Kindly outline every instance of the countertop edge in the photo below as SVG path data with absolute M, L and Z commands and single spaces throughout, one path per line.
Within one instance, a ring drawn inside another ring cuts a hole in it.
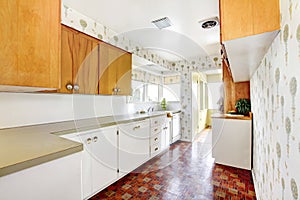
M 0 177 L 2 177 L 19 171 L 42 164 L 61 158 L 62 158 L 69 155 L 80 152 L 83 150 L 83 144 L 76 142 L 73 143 L 78 145 L 63 150 L 46 155 L 42 155 L 41 157 L 35 158 L 31 160 L 27 160 L 20 163 L 15 163 L 17 164 L 7 166 L 0 169 Z

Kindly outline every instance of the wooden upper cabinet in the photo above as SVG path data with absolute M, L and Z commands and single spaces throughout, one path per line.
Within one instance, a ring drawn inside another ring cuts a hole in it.
M 99 62 L 99 43 L 100 41 L 94 38 L 75 30 L 65 26 L 62 26 L 62 72 L 61 74 L 62 86 L 59 92 L 64 93 L 96 94 L 98 94 Z
M 103 42 L 100 45 L 100 67 L 99 90 L 99 94 L 112 95 L 110 94 L 119 95 L 131 95 L 131 75 L 132 61 L 132 57 L 131 53 L 129 53 L 118 48 Z
M 221 33 L 221 37 L 222 41 L 225 41 L 244 37 L 258 34 L 273 31 L 280 29 L 280 19 L 279 0 L 220 0 L 220 13 Z
M 60 88 L 60 45 L 61 33 L 60 24 L 61 0 L 32 0 L 28 1 L 20 0 L 0 0 L 0 20 L 3 24 L 0 28 L 0 90 L 5 91 L 15 90 L 26 91 L 32 91 L 46 89 L 55 89 Z

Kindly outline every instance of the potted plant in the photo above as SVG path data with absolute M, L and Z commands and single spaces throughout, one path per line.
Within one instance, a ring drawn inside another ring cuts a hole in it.
M 237 113 L 244 115 L 249 115 L 249 113 L 251 110 L 251 104 L 249 99 L 245 99 L 243 98 L 238 100 L 237 99 L 235 106 Z

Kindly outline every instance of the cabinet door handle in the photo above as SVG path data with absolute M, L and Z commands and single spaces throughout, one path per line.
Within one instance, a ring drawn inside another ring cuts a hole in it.
M 74 86 L 74 90 L 77 91 L 79 91 L 79 85 L 75 84 Z
M 96 135 L 93 139 L 94 142 L 97 142 L 98 141 L 98 137 Z
M 70 91 L 73 89 L 73 88 L 72 84 L 69 83 L 66 85 L 66 89 Z
M 141 128 L 140 125 L 138 126 L 136 126 L 132 129 L 135 130 Z
M 87 139 L 87 144 L 90 144 L 92 141 L 92 139 L 90 138 Z
M 159 148 L 157 147 L 153 150 L 157 151 Z
M 157 121 L 153 122 L 156 124 L 159 122 Z
M 117 92 L 121 92 L 121 89 L 119 88 L 117 88 Z

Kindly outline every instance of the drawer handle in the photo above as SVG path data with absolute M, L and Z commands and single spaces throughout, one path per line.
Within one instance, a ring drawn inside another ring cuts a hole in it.
M 159 129 L 155 128 L 157 129 L 154 129 L 154 133 L 155 132 Z
M 157 147 L 156 146 L 155 151 L 158 151 L 159 148 Z
M 91 140 L 93 139 L 89 138 L 86 140 L 88 145 L 89 144 L 93 141 Z
M 140 124 L 139 126 L 136 126 L 132 129 L 135 130 L 141 128 Z
M 157 121 L 153 122 L 156 124 L 159 122 Z
M 154 141 L 158 141 L 158 138 L 155 138 Z
M 167 130 L 168 128 L 169 127 L 164 127 L 163 130 Z
M 97 142 L 98 141 L 98 137 L 96 135 L 93 139 L 94 142 Z

